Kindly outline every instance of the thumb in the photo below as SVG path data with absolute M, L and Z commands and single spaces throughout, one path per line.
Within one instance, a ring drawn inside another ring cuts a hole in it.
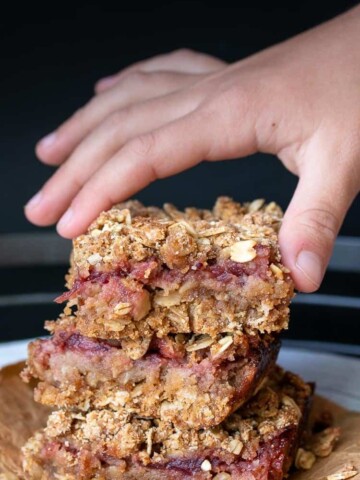
M 279 237 L 280 247 L 282 254 L 283 262 L 290 270 L 297 289 L 304 292 L 311 292 L 317 290 L 321 283 L 331 256 L 335 240 L 346 213 L 355 195 L 354 190 L 347 179 L 348 175 L 342 175 L 330 162 L 322 169 L 320 165 L 314 168 L 314 163 L 308 164 L 308 168 L 302 174 L 291 202 L 285 214 Z

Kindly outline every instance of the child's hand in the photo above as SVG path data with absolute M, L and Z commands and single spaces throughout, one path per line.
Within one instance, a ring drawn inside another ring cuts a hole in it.
M 260 151 L 276 154 L 287 168 L 300 177 L 298 186 L 286 213 L 280 235 L 280 242 L 284 262 L 292 271 L 297 287 L 304 291 L 313 291 L 319 287 L 332 250 L 333 244 L 344 217 L 360 186 L 360 7 L 311 31 L 229 66 L 214 58 L 196 53 L 181 51 L 142 62 L 97 84 L 97 95 L 54 133 L 41 141 L 37 147 L 38 156 L 44 163 L 61 166 L 33 200 L 26 207 L 26 215 L 34 224 L 47 225 L 58 221 L 58 232 L 65 237 L 73 237 L 83 232 L 92 220 L 103 210 L 127 198 L 156 179 L 175 174 L 205 160 L 212 161 L 248 155 Z

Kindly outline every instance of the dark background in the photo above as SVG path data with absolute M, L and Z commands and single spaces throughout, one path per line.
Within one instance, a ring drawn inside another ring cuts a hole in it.
M 209 53 L 231 62 L 246 56 L 307 29 L 342 12 L 359 2 L 353 1 L 321 2 L 307 1 L 285 2 L 168 2 L 150 1 L 145 4 L 135 1 L 126 3 L 116 2 L 49 2 L 45 4 L 37 2 L 15 2 L 2 8 L 0 19 L 0 156 L 1 178 L 0 198 L 1 212 L 0 233 L 40 231 L 25 220 L 22 207 L 53 171 L 37 162 L 34 153 L 34 144 L 41 137 L 52 130 L 91 97 L 96 80 L 138 60 L 181 47 L 186 47 Z M 279 161 L 270 156 L 259 154 L 243 160 L 200 165 L 192 170 L 152 185 L 138 195 L 141 200 L 156 205 L 168 200 L 182 207 L 186 205 L 210 206 L 218 195 L 226 194 L 241 200 L 263 197 L 279 202 L 285 209 L 298 180 L 285 170 Z M 51 269 L 2 269 L 0 293 L 10 294 L 38 290 L 58 291 L 62 289 L 65 267 Z M 1 314 L 9 322 L 1 327 L 0 340 L 40 334 L 43 319 L 56 314 L 53 306 L 5 310 Z M 348 276 L 334 278 L 330 272 L 322 291 L 336 293 L 347 285 L 346 293 L 353 296 L 358 290 L 358 278 Z M 341 233 L 345 235 L 360 236 L 360 203 L 358 198 L 350 210 Z M 304 327 L 302 323 L 303 311 L 297 306 L 292 336 L 321 337 L 323 328 Z M 355 341 L 339 331 L 335 319 L 333 326 L 329 326 L 327 336 L 330 340 Z M 312 318 L 325 317 L 323 312 L 312 312 Z

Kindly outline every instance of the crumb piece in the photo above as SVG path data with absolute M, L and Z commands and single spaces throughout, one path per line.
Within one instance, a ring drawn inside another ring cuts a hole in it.
M 340 437 L 340 429 L 337 427 L 329 427 L 324 430 L 311 436 L 308 447 L 317 457 L 326 457 L 330 455 Z
M 87 262 L 91 265 L 96 265 L 96 264 L 101 262 L 102 261 L 102 257 L 98 253 L 94 253 L 87 258 Z
M 207 472 L 211 471 L 212 467 L 212 466 L 209 460 L 205 459 L 202 463 L 201 466 L 201 470 Z
M 256 243 L 254 240 L 242 240 L 244 241 L 239 241 L 235 243 L 229 247 L 231 260 L 232 260 L 238 263 L 245 263 L 250 261 L 254 259 L 257 254 L 255 249 Z
M 299 448 L 297 451 L 295 459 L 295 467 L 299 469 L 306 470 L 307 470 L 311 469 L 314 464 L 316 460 L 316 456 L 310 451 L 304 450 L 303 448 Z
M 356 468 L 352 465 L 345 465 L 342 469 L 326 477 L 326 480 L 345 480 L 351 478 L 355 476 L 359 473 Z

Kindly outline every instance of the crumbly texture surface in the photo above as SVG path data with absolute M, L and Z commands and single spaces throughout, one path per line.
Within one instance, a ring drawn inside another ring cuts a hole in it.
M 69 291 L 58 298 L 59 302 L 67 301 L 64 313 L 76 315 L 77 327 L 83 335 L 91 337 L 134 340 L 151 338 L 155 331 L 159 337 L 173 333 L 186 333 L 207 334 L 214 338 L 220 333 L 245 333 L 253 335 L 276 332 L 288 327 L 289 301 L 293 295 L 293 285 L 288 271 L 281 263 L 278 241 L 278 232 L 282 217 L 281 209 L 274 203 L 266 204 L 261 200 L 240 204 L 226 197 L 220 197 L 212 210 L 189 208 L 182 212 L 167 203 L 164 208 L 146 207 L 135 201 L 119 205 L 100 215 L 85 234 L 74 240 L 71 268 L 67 280 Z
M 25 477 L 32 480 L 49 480 L 55 478 L 60 480 L 91 479 L 105 480 L 142 478 L 149 479 L 250 480 L 281 480 L 289 469 L 294 457 L 303 428 L 313 389 L 295 375 L 276 369 L 256 395 L 244 406 L 216 428 L 196 430 L 176 428 L 172 422 L 140 418 L 129 413 L 117 412 L 107 409 L 97 410 L 84 414 L 61 410 L 53 413 L 50 417 L 46 428 L 29 440 L 23 450 Z
M 232 335 L 221 336 L 215 341 L 209 336 L 174 335 L 161 338 L 154 337 L 145 355 L 138 359 L 130 359 L 127 351 L 122 349 L 120 341 L 106 341 L 84 337 L 76 330 L 74 318 L 62 318 L 61 326 L 57 323 L 50 326 L 54 331 L 54 335 L 48 339 L 36 340 L 30 344 L 27 369 L 23 373 L 23 378 L 28 381 L 33 377 L 40 380 L 35 391 L 35 399 L 42 404 L 85 411 L 104 408 L 135 414 L 139 416 L 171 421 L 179 427 L 201 428 L 217 425 L 249 399 L 275 364 L 280 342 L 265 335 L 261 342 L 256 342 L 256 337 L 241 336 L 235 344 Z

